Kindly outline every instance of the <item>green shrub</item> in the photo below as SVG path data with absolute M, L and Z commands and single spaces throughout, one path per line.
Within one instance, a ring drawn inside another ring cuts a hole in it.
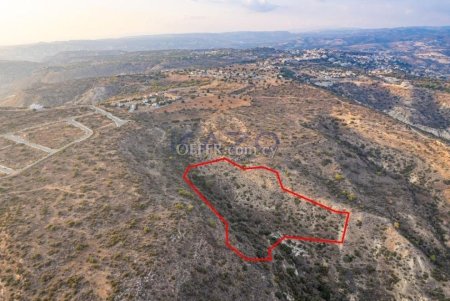
M 337 181 L 341 181 L 345 178 L 344 177 L 342 174 L 338 173 L 336 173 L 334 177 L 335 180 Z
M 194 198 L 194 195 L 190 192 L 185 189 L 181 188 L 179 189 L 178 190 L 178 194 L 182 197 L 192 199 Z

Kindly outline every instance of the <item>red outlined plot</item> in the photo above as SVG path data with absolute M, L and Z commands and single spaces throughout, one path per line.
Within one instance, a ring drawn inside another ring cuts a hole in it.
M 280 174 L 279 172 L 271 168 L 264 166 L 257 166 L 247 167 L 240 165 L 228 158 L 224 157 L 213 160 L 190 165 L 184 170 L 183 179 L 208 207 L 220 220 L 223 224 L 225 228 L 225 242 L 226 246 L 243 259 L 250 262 L 268 262 L 273 260 L 272 254 L 273 250 L 285 240 L 295 240 L 313 242 L 332 244 L 343 244 L 344 242 L 348 226 L 350 216 L 350 212 L 337 210 L 288 189 L 283 185 Z M 244 254 L 238 249 L 230 243 L 229 234 L 229 222 L 224 218 L 204 195 L 199 190 L 188 177 L 190 171 L 196 168 L 217 163 L 226 162 L 238 168 L 243 171 L 252 170 L 265 170 L 275 174 L 282 191 L 328 211 L 334 214 L 337 214 L 345 216 L 345 220 L 342 233 L 340 240 L 325 239 L 321 238 L 290 235 L 284 235 L 269 247 L 267 252 L 267 256 L 263 258 L 257 257 L 249 257 Z

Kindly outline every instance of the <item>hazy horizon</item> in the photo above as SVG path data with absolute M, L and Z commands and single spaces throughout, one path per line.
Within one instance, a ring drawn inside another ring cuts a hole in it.
M 210 32 L 206 31 L 200 32 L 177 32 L 141 34 L 133 34 L 117 36 L 103 37 L 84 38 L 61 40 L 38 41 L 36 42 L 16 44 L 0 44 L 0 47 L 9 47 L 24 46 L 42 44 L 60 43 L 82 41 L 94 41 L 109 40 L 133 38 L 150 36 L 154 37 L 163 36 L 194 35 L 209 34 L 218 34 L 237 33 L 252 32 L 256 33 L 261 32 L 288 32 L 294 34 L 321 32 L 346 31 L 359 30 L 397 29 L 400 28 L 431 28 L 450 27 L 450 23 L 449 25 L 432 26 L 424 25 L 384 27 L 356 27 L 314 28 L 294 30 L 280 30 L 276 31 L 264 30 L 250 30 L 228 31 L 218 31 Z
M 133 36 L 169 34 L 237 32 L 242 31 L 280 31 L 301 32 L 318 30 L 347 29 L 366 29 L 423 26 L 446 26 L 450 24 L 450 3 L 443 3 L 437 0 L 432 0 L 425 3 L 417 0 L 404 0 L 394 1 L 382 0 L 375 2 L 364 0 L 191 0 L 168 0 L 163 2 L 140 0 L 87 1 L 47 0 L 34 1 L 28 0 L 7 0 L 0 3 L 0 46 L 7 46 L 59 41 L 105 39 Z

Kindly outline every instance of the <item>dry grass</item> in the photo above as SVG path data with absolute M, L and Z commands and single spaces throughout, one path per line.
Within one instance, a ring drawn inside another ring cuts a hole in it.
M 78 128 L 64 122 L 61 122 L 46 126 L 20 132 L 20 136 L 24 138 L 25 140 L 54 149 L 58 149 L 80 138 L 84 135 L 84 131 Z
M 46 156 L 46 153 L 37 149 L 32 148 L 22 144 L 16 144 L 15 142 L 12 146 L 2 150 L 0 150 L 0 164 L 13 169 L 19 169 L 23 168 L 32 163 Z

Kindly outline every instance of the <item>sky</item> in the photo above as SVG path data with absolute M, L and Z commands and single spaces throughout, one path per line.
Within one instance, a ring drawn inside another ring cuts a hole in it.
M 152 34 L 207 32 L 256 31 L 286 30 L 296 32 L 327 29 L 360 28 L 378 28 L 412 26 L 437 26 L 450 25 L 450 0 L 444 0 L 0 0 L 0 45 L 10 45 L 79 39 L 97 39 Z

